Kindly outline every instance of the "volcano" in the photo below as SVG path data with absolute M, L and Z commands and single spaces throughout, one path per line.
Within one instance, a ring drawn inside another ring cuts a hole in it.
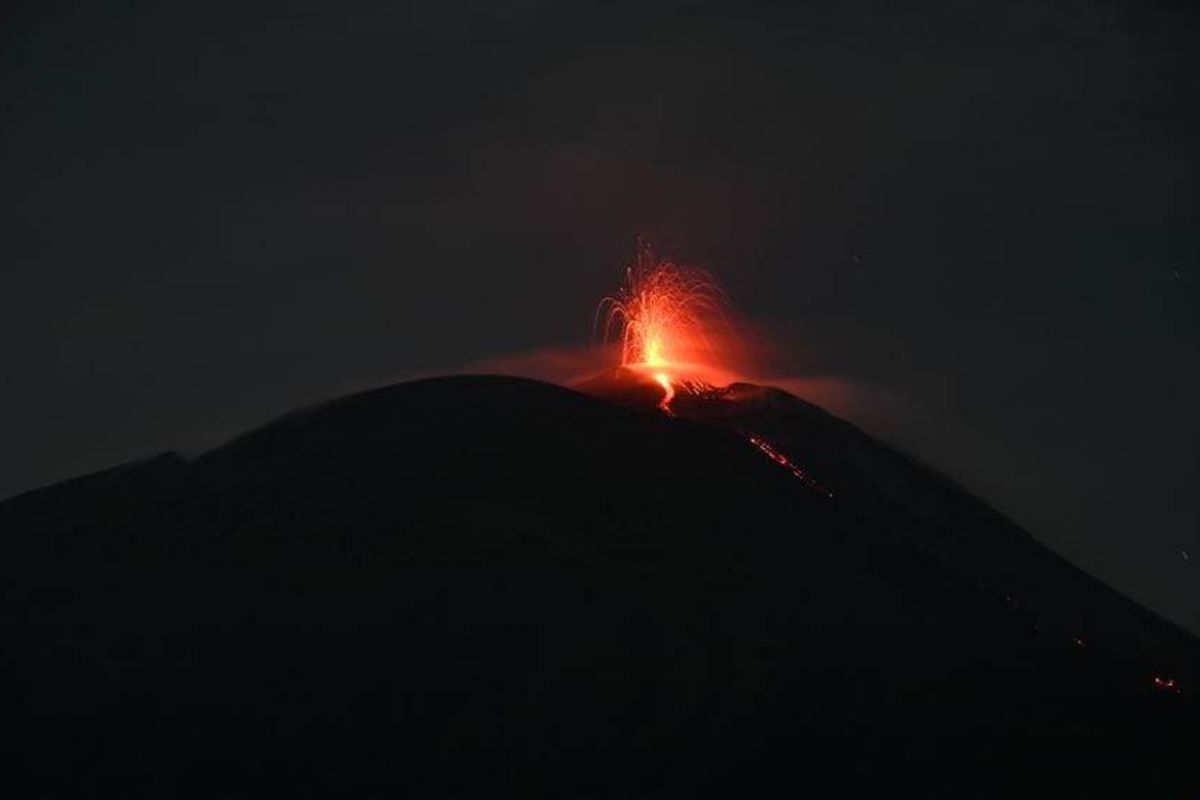
M 680 385 L 666 414 L 661 389 L 645 377 L 618 370 L 572 389 L 513 377 L 452 377 L 394 385 L 290 414 L 193 459 L 167 454 L 28 493 L 0 504 L 6 703 L 10 784 L 23 777 L 21 796 L 723 796 L 771 793 L 853 796 L 882 791 L 923 796 L 1184 796 L 1198 789 L 1200 642 L 1070 564 L 954 482 L 794 395 L 754 384 Z

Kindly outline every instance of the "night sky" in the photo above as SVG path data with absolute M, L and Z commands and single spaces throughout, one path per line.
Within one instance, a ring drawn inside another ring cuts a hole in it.
M 1200 10 L 1185 2 L 869 3 L 544 3 L 503 1 L 308 5 L 37 3 L 0 25 L 0 497 L 167 448 L 195 452 L 284 411 L 356 389 L 528 353 L 585 347 L 597 299 L 616 288 L 638 235 L 720 277 L 747 327 L 772 340 L 774 373 L 816 387 L 811 397 L 958 479 L 1081 566 L 1196 632 L 1200 624 Z

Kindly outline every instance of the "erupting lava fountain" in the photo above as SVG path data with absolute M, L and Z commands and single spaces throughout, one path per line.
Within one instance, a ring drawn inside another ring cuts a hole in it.
M 720 345 L 730 329 L 724 293 L 707 273 L 666 260 L 658 260 L 649 247 L 643 243 L 639 247 L 635 263 L 627 269 L 626 283 L 616 295 L 604 298 L 597 309 L 597 327 L 602 329 L 603 342 L 620 344 L 621 370 L 657 382 L 665 391 L 659 407 L 670 414 L 670 404 L 678 391 L 703 391 L 731 382 L 735 377 L 720 365 Z

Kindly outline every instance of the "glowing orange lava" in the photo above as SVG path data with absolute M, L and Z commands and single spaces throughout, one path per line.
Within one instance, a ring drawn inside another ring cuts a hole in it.
M 659 407 L 669 413 L 679 381 L 708 382 L 706 376 L 716 371 L 713 329 L 727 327 L 723 293 L 706 273 L 665 260 L 658 260 L 648 246 L 641 244 L 635 264 L 627 270 L 626 284 L 618 294 L 601 301 L 596 315 L 604 318 L 604 341 L 620 340 L 622 367 L 646 374 L 664 388 L 664 395 Z
M 673 399 L 675 394 L 675 390 L 667 373 L 656 373 L 655 379 L 664 389 L 664 397 L 660 402 L 659 407 L 665 412 L 670 413 L 670 403 Z
M 753 434 L 748 434 L 747 438 L 752 444 L 773 461 L 788 470 L 793 476 L 802 481 L 805 485 L 829 499 L 833 499 L 833 494 L 764 439 Z
M 729 356 L 730 330 L 724 293 L 706 273 L 666 260 L 658 260 L 646 243 L 640 241 L 636 261 L 627 271 L 626 283 L 617 295 L 604 298 L 597 309 L 597 327 L 602 317 L 604 342 L 620 341 L 621 366 L 659 384 L 665 393 L 657 406 L 667 415 L 675 416 L 670 404 L 681 393 L 699 397 L 741 378 L 718 363 L 721 359 L 717 340 L 723 337 L 724 355 Z M 834 495 L 791 459 L 759 435 L 742 430 L 749 443 L 812 490 L 831 500 Z

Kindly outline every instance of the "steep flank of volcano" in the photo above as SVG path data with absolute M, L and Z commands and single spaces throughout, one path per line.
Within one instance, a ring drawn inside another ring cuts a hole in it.
M 1180 796 L 1196 789 L 1198 642 L 1064 562 L 979 499 L 825 412 L 777 390 L 741 385 L 679 392 L 669 417 L 642 385 L 617 375 L 588 388 L 624 404 L 529 380 L 461 376 L 391 386 L 288 415 L 191 461 L 168 456 L 61 484 L 0 503 L 3 620 L 7 646 L 0 677 L 11 690 L 7 726 L 21 734 L 11 762 L 48 795 L 236 796 L 423 795 L 710 796 L 776 791 L 818 793 L 831 779 L 847 795 L 906 786 L 929 796 L 1087 795 Z M 757 435 L 832 494 L 816 491 L 750 442 Z

